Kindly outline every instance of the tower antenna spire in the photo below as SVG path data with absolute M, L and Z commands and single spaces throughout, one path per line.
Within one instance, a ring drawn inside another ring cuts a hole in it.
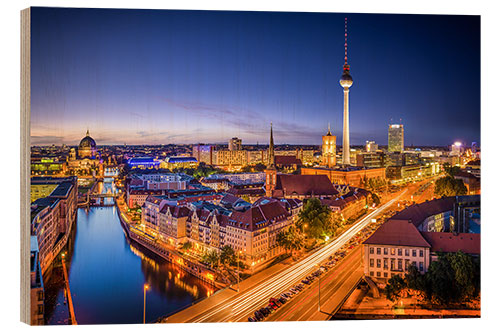
M 345 19 L 345 43 L 344 45 L 345 49 L 344 66 L 344 70 L 349 70 L 348 59 L 348 44 L 347 40 L 348 36 L 347 27 L 347 16 Z

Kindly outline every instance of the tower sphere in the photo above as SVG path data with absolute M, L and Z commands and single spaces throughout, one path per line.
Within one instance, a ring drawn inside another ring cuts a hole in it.
M 343 75 L 342 75 L 340 80 L 339 81 L 340 85 L 345 88 L 348 88 L 352 86 L 353 82 L 353 80 L 349 72 L 350 71 L 344 71 Z

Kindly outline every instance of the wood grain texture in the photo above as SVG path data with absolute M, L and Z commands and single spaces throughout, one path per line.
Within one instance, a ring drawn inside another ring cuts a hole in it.
M 21 285 L 20 291 L 21 295 L 20 308 L 20 320 L 25 323 L 30 324 L 30 223 L 29 199 L 30 189 L 30 166 L 29 162 L 30 144 L 30 62 L 30 31 L 31 15 L 30 7 L 21 11 L 21 60 L 21 69 L 20 120 L 21 125 L 20 138 L 21 145 L 20 150 L 20 163 L 21 167 L 20 174 L 21 183 L 20 194 L 20 260 L 20 279 Z

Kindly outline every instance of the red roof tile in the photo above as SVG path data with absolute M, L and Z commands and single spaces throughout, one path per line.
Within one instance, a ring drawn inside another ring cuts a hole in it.
M 277 179 L 276 190 L 283 191 L 284 196 L 291 195 L 302 195 L 306 196 L 319 195 L 337 195 L 338 193 L 329 179 L 327 175 L 292 175 L 278 174 Z
M 302 165 L 302 161 L 294 156 L 284 156 L 276 155 L 275 158 L 275 164 L 278 165 L 285 165 L 289 166 L 294 165 Z
M 430 245 L 417 229 L 414 224 L 404 220 L 397 220 L 391 219 L 380 226 L 363 244 L 389 245 L 404 246 L 431 247 Z
M 465 253 L 472 254 L 480 254 L 480 234 L 464 233 L 458 234 L 439 232 L 422 232 L 423 237 L 430 243 L 432 252 L 457 252 L 460 250 Z
M 394 215 L 391 219 L 400 220 L 411 220 L 414 225 L 418 227 L 425 219 L 433 215 L 453 210 L 453 206 L 455 201 L 455 197 L 444 197 L 446 198 L 437 199 L 429 201 L 419 204 L 413 205 Z

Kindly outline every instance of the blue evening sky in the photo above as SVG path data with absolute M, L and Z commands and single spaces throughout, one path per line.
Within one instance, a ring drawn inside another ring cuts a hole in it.
M 407 15 L 251 12 L 81 9 L 48 8 L 32 8 L 32 105 L 31 109 L 32 144 L 77 144 L 88 128 L 98 144 L 150 144 L 227 142 L 230 137 L 241 137 L 244 143 L 268 143 L 269 122 L 273 122 L 276 143 L 320 144 L 329 122 L 338 142 L 342 142 L 342 119 L 343 93 L 338 81 L 342 72 L 344 49 L 344 16 L 349 20 L 349 62 L 354 83 L 350 91 L 350 114 L 351 144 L 361 144 L 371 139 L 382 145 L 387 144 L 387 127 L 390 122 L 405 124 L 405 145 L 448 145 L 457 140 L 480 142 L 480 18 L 476 16 Z

